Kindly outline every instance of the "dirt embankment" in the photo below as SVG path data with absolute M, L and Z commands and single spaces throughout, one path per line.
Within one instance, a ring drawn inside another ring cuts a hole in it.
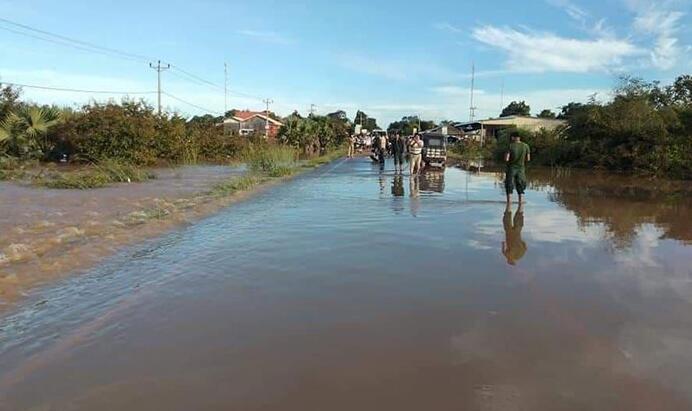
M 161 233 L 174 226 L 209 214 L 237 199 L 243 194 L 221 197 L 208 194 L 215 185 L 243 174 L 243 169 L 221 166 L 196 166 L 156 170 L 157 179 L 138 184 L 121 184 L 106 188 L 89 190 L 52 190 L 0 181 L 0 307 L 14 301 L 33 287 L 66 275 L 74 270 L 87 267 L 126 244 Z

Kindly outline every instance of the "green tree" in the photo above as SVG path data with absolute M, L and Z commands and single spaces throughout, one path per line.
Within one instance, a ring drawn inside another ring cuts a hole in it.
M 518 102 L 513 100 L 508 106 L 503 109 L 500 115 L 502 117 L 510 116 L 514 115 L 521 116 L 530 116 L 530 106 L 525 103 L 525 101 Z
M 214 116 L 210 114 L 206 114 L 201 116 L 194 116 L 186 122 L 190 125 L 197 124 L 201 125 L 212 126 L 222 122 L 224 118 L 221 116 Z
M 413 134 L 414 130 L 423 131 L 431 129 L 437 126 L 434 121 L 425 120 L 421 120 L 418 115 L 412 115 L 410 116 L 405 116 L 399 121 L 391 122 L 387 129 L 389 133 L 395 133 L 397 132 L 403 135 L 409 135 Z
M 359 110 L 358 110 L 354 119 L 354 124 L 361 124 L 365 129 L 372 130 L 378 129 L 379 127 L 375 118 L 371 118 L 365 113 Z
M 537 117 L 540 118 L 550 119 L 554 119 L 556 118 L 556 114 L 552 111 L 548 109 L 544 109 L 539 113 Z
M 571 102 L 566 105 L 562 106 L 560 114 L 556 117 L 559 119 L 568 119 L 577 114 L 583 111 L 586 106 L 585 104 L 575 102 Z
M 21 94 L 21 90 L 10 86 L 3 86 L 0 82 L 0 121 L 3 121 L 10 113 L 18 110 L 20 106 L 19 98 Z
M 332 119 L 326 116 L 320 116 L 316 115 L 305 118 L 295 115 L 291 115 L 285 119 L 284 124 L 279 131 L 278 137 L 281 142 L 300 150 L 306 154 L 316 154 L 321 153 L 328 149 L 337 147 L 343 144 L 349 136 L 349 126 L 341 120 Z

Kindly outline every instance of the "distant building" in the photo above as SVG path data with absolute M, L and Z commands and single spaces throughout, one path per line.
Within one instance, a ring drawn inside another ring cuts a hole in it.
M 234 116 L 224 119 L 222 124 L 226 133 L 236 133 L 240 135 L 267 135 L 268 138 L 275 138 L 279 130 L 283 123 L 268 116 L 263 112 L 255 112 L 247 110 L 236 111 Z
M 439 134 L 444 135 L 450 137 L 456 137 L 460 138 L 464 135 L 464 131 L 454 125 L 450 124 L 441 125 L 431 129 L 427 130 L 421 132 L 421 134 Z
M 541 129 L 545 129 L 550 131 L 567 124 L 566 120 L 549 119 L 525 116 L 505 116 L 507 117 L 493 118 L 473 122 L 459 123 L 455 123 L 456 127 L 464 131 L 465 135 L 470 136 L 478 140 L 490 137 L 497 138 L 500 130 L 508 128 L 520 128 L 535 132 Z

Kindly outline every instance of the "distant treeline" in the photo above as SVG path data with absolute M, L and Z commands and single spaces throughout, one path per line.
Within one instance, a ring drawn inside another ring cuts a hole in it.
M 227 133 L 220 124 L 223 120 L 223 116 L 204 115 L 186 119 L 176 114 L 158 114 L 152 106 L 143 101 L 124 100 L 120 103 L 112 102 L 103 103 L 93 102 L 76 110 L 69 108 L 53 106 L 42 106 L 21 101 L 21 89 L 0 85 L 0 166 L 29 160 L 40 161 L 53 161 L 67 157 L 70 161 L 91 162 L 114 161 L 141 166 L 164 162 L 173 163 L 196 163 L 202 161 L 218 161 L 241 158 L 248 149 L 254 150 L 270 144 L 261 136 L 241 136 Z M 294 115 L 286 119 L 286 126 L 281 129 L 278 142 L 287 144 L 308 154 L 321 153 L 344 142 L 349 132 L 347 123 L 340 120 L 317 116 L 304 118 Z
M 692 75 L 681 75 L 672 85 L 662 86 L 656 82 L 646 82 L 640 79 L 627 77 L 622 79 L 620 85 L 613 90 L 613 99 L 607 102 L 600 102 L 593 98 L 587 103 L 568 103 L 558 117 L 567 120 L 567 126 L 551 131 L 542 130 L 535 132 L 519 129 L 522 138 L 532 147 L 532 162 L 541 165 L 593 168 L 679 179 L 692 179 Z M 455 148 L 463 153 L 501 160 L 509 143 L 509 133 L 513 130 L 503 130 L 497 141 L 489 141 L 482 149 L 474 142 Z

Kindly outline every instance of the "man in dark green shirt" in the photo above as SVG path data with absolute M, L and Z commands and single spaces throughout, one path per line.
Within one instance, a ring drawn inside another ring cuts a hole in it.
M 505 184 L 507 199 L 507 203 L 511 203 L 512 194 L 515 188 L 518 194 L 520 204 L 524 203 L 524 193 L 526 186 L 525 163 L 530 161 L 530 148 L 527 144 L 522 142 L 519 133 L 515 131 L 511 133 L 511 143 L 508 150 L 505 155 L 505 160 L 507 165 L 506 172 Z

